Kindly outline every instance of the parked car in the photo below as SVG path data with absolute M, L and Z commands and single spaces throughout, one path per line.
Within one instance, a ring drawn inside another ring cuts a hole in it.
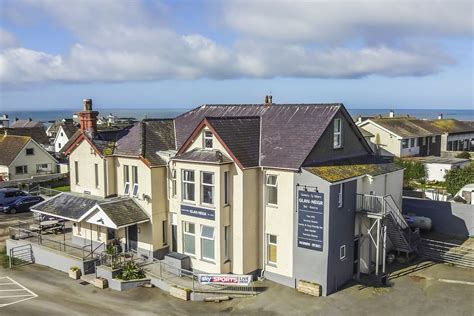
M 2 207 L 0 207 L 4 213 L 7 213 L 14 214 L 18 212 L 26 212 L 30 210 L 30 207 L 35 205 L 45 200 L 42 197 L 38 196 L 23 196 Z
M 16 200 L 22 197 L 28 196 L 28 194 L 27 193 L 16 188 L 2 188 L 4 189 L 0 189 L 0 207 L 7 205 Z

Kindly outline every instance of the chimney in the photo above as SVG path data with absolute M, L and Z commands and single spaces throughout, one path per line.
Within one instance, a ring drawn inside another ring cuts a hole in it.
M 270 95 L 266 95 L 265 97 L 265 101 L 264 105 L 266 106 L 270 106 L 272 103 L 272 96 Z
M 357 119 L 357 123 L 361 123 L 362 121 L 362 117 L 360 114 Z
M 268 104 L 269 97 L 267 96 L 269 95 L 266 95 L 264 100 L 264 104 Z
M 390 110 L 389 115 L 390 118 L 394 118 L 395 117 L 395 113 L 394 110 Z
M 80 122 L 80 130 L 87 133 L 89 137 L 93 138 L 95 133 L 97 132 L 97 117 L 99 113 L 98 111 L 93 111 L 92 108 L 92 99 L 84 99 L 83 102 L 83 111 L 79 112 L 78 114 Z
M 438 120 L 442 120 L 443 118 L 443 113 L 439 113 L 441 114 L 438 114 Z

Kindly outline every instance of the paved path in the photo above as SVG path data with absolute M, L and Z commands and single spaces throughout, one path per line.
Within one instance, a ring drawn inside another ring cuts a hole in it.
M 35 293 L 25 287 L 11 278 L 9 277 L 0 277 L 0 308 L 8 306 L 15 304 L 19 304 L 26 301 L 38 297 Z

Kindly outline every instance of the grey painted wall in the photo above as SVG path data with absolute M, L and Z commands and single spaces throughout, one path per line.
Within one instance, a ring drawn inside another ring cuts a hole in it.
M 324 221 L 323 244 L 323 251 L 312 250 L 298 247 L 297 243 L 298 225 L 298 215 L 295 208 L 294 217 L 294 253 L 293 264 L 295 285 L 299 279 L 309 281 L 316 282 L 322 286 L 322 292 L 324 296 L 334 292 L 345 283 L 352 279 L 353 261 L 353 252 L 355 217 L 355 210 L 357 182 L 354 180 L 344 184 L 343 203 L 343 208 L 338 208 L 338 201 L 339 185 L 331 185 L 327 182 L 303 170 L 304 171 L 296 176 L 296 183 L 302 185 L 317 187 L 318 191 L 324 194 Z M 339 255 L 340 245 L 346 245 L 346 259 L 341 261 Z M 308 190 L 313 190 L 313 188 L 308 188 Z
M 410 213 L 431 218 L 433 227 L 433 230 L 443 234 L 454 235 L 467 238 L 469 236 L 474 236 L 474 205 L 470 205 L 459 203 L 446 202 L 423 199 L 404 197 L 403 200 L 403 213 L 405 214 Z
M 361 137 L 359 138 L 357 134 L 354 132 L 353 128 L 358 129 L 351 120 L 347 120 L 340 110 L 335 117 L 342 119 L 342 127 L 343 147 L 339 149 L 333 149 L 334 141 L 334 122 L 331 123 L 325 131 L 312 151 L 308 156 L 303 165 L 308 165 L 312 163 L 320 162 L 347 157 L 369 154 L 369 150 L 362 144 L 367 141 Z
M 327 284 L 327 294 L 333 293 L 339 289 L 346 283 L 353 278 L 353 267 L 354 245 L 356 199 L 357 181 L 355 180 L 343 184 L 343 205 L 340 209 L 338 206 L 338 201 L 339 185 L 334 185 L 330 187 L 330 193 L 329 230 L 329 244 L 328 261 Z M 340 248 L 345 244 L 346 252 L 345 259 L 340 260 Z

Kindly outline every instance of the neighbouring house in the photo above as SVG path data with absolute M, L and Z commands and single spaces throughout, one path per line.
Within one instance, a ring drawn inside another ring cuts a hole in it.
M 27 120 L 20 120 L 22 119 L 15 118 L 15 119 L 11 124 L 10 122 L 9 128 L 21 128 L 40 127 L 45 128 L 44 124 L 40 122 L 36 121 L 34 121 L 30 118 Z
M 47 136 L 53 141 L 56 136 L 56 134 L 59 129 L 60 126 L 64 124 L 73 124 L 77 126 L 79 124 L 76 124 L 72 118 L 64 118 L 55 121 L 47 127 L 46 132 Z
M 463 151 L 474 152 L 474 127 L 471 123 L 457 120 L 453 119 L 443 119 L 441 115 L 438 120 L 433 120 L 429 122 L 434 126 L 442 132 L 441 143 L 441 151 L 448 153 L 458 153 Z
M 55 134 L 55 137 L 53 141 L 54 148 L 54 152 L 57 153 L 61 152 L 62 148 L 66 145 L 79 128 L 75 124 L 71 122 L 72 123 L 65 122 L 59 126 Z
M 44 147 L 38 144 L 35 140 L 30 137 L 25 136 L 7 135 L 0 135 L 0 181 L 18 180 L 46 174 L 57 173 L 57 161 L 48 153 Z
M 431 182 L 438 181 L 442 182 L 445 181 L 445 176 L 447 172 L 454 168 L 463 168 L 467 167 L 471 165 L 471 161 L 469 159 L 453 158 L 447 158 L 432 156 L 426 157 L 415 157 L 408 159 L 410 160 L 420 162 L 424 164 L 427 176 L 426 180 Z
M 8 115 L 6 114 L 2 114 L 4 115 L 0 116 L 0 128 L 9 128 L 9 120 L 10 122 Z
M 188 257 L 193 271 L 217 274 L 244 274 L 263 275 L 269 280 L 293 287 L 301 280 L 321 284 L 323 296 L 329 294 L 362 273 L 385 272 L 385 255 L 389 249 L 409 253 L 417 246 L 411 243 L 416 241 L 401 214 L 403 171 L 390 157 L 376 156 L 342 104 L 274 104 L 269 96 L 264 103 L 243 105 L 203 105 L 172 119 L 146 119 L 126 128 L 109 132 L 97 130 L 97 111 L 92 111 L 92 100 L 84 99 L 84 110 L 78 113 L 82 126 L 63 148 L 63 153 L 69 156 L 71 183 L 71 193 L 63 193 L 34 207 L 33 211 L 67 219 L 74 223 L 73 240 L 76 244 L 102 247 L 111 242 L 120 243 L 123 250 L 161 259 L 170 251 Z
M 28 127 L 6 128 L 0 128 L 0 134 L 8 135 L 25 136 L 30 137 L 34 140 L 49 152 L 53 152 L 53 147 L 51 144 L 49 139 L 43 126 L 34 126 L 32 127 Z
M 357 122 L 358 127 L 373 135 L 370 138 L 370 142 L 373 143 L 377 151 L 383 155 L 392 155 L 398 157 L 427 156 L 440 156 L 441 150 L 441 136 L 442 132 L 429 121 L 406 117 L 376 117 Z

